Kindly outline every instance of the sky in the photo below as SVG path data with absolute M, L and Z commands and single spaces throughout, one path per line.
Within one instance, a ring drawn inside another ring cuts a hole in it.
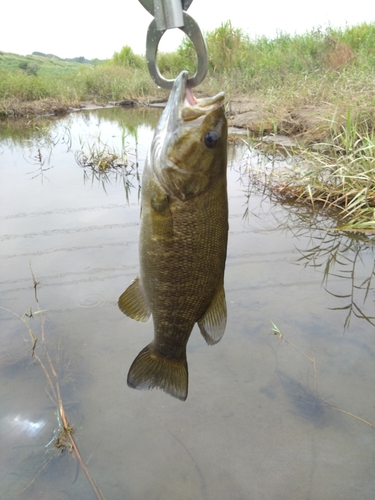
M 9 52 L 26 55 L 36 51 L 56 55 L 62 58 L 69 58 L 83 56 L 89 59 L 106 59 L 111 57 L 125 45 L 129 45 L 135 53 L 144 54 L 147 28 L 153 17 L 147 12 L 138 0 L 106 0 L 102 2 L 83 0 L 65 0 L 61 2 L 53 2 L 45 0 L 7 0 L 1 7 L 0 51 Z M 328 26 L 337 27 L 375 21 L 375 11 L 371 0 L 318 0 L 307 2 L 299 0 L 269 0 L 261 2 L 254 0 L 194 0 L 187 12 L 196 20 L 203 31 L 213 30 L 229 19 L 235 28 L 241 28 L 253 38 L 264 35 L 273 38 L 279 32 L 294 34 L 303 33 L 314 28 Z M 179 30 L 169 30 L 162 38 L 159 47 L 161 51 L 173 51 L 181 40 L 183 33 Z

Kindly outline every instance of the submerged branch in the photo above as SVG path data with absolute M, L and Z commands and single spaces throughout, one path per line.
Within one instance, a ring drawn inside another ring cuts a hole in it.
M 32 355 L 41 367 L 45 375 L 50 392 L 47 391 L 53 402 L 57 407 L 57 414 L 59 427 L 55 441 L 55 448 L 63 450 L 67 449 L 71 452 L 74 451 L 78 462 L 84 472 L 87 479 L 97 499 L 98 500 L 107 500 L 91 475 L 82 457 L 73 435 L 75 428 L 69 425 L 61 395 L 60 386 L 58 375 L 48 351 L 45 341 L 45 331 L 44 326 L 45 320 L 44 311 L 40 308 L 37 291 L 38 283 L 30 266 L 31 275 L 33 280 L 36 309 L 35 313 L 30 309 L 26 317 L 31 318 L 37 314 L 41 315 L 41 340 L 37 345 L 42 348 L 47 359 L 48 364 L 45 364 L 38 354 L 35 352 L 38 340 L 25 317 L 21 316 L 14 312 L 4 307 L 0 307 L 1 309 L 10 313 L 23 322 L 26 326 L 32 342 Z M 32 480 L 22 491 L 23 493 L 35 480 L 41 471 Z M 49 462 L 48 460 L 41 470 L 45 468 Z
M 375 425 L 368 421 L 354 414 L 349 412 L 329 403 L 324 402 L 321 398 L 317 396 L 317 371 L 315 358 L 314 356 L 310 357 L 288 340 L 285 337 L 285 336 L 277 326 L 271 320 L 272 326 L 272 330 L 274 334 L 278 336 L 278 338 L 288 344 L 300 354 L 310 361 L 312 363 L 314 372 L 314 376 L 313 397 L 318 401 L 320 405 L 326 407 L 331 408 L 342 413 L 362 422 L 363 423 L 375 429 Z M 307 392 L 306 388 L 303 387 L 304 391 Z

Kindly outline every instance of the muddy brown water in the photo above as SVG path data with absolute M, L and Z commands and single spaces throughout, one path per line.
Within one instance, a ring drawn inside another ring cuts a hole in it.
M 30 265 L 36 277 L 39 302 L 45 313 L 45 342 L 61 383 L 62 398 L 82 456 L 107 499 L 189 500 L 306 499 L 373 499 L 375 495 L 375 429 L 367 423 L 375 424 L 375 330 L 374 239 L 368 236 L 333 232 L 334 220 L 303 207 L 275 204 L 249 183 L 248 169 L 258 168 L 260 159 L 252 151 L 236 146 L 229 150 L 228 183 L 230 210 L 230 228 L 225 284 L 228 306 L 228 324 L 222 342 L 210 348 L 195 328 L 188 345 L 189 395 L 185 404 L 159 391 L 139 392 L 126 387 L 126 374 L 135 356 L 152 338 L 152 323 L 140 324 L 124 316 L 117 308 L 117 298 L 138 272 L 139 179 L 160 111 L 108 109 L 81 113 L 48 122 L 0 122 L 1 269 L 0 418 L 0 497 L 6 499 L 95 499 L 83 472 L 77 471 L 75 456 L 54 450 L 53 439 L 57 428 L 56 407 L 48 394 L 45 374 L 31 353 L 31 343 L 27 328 L 10 310 L 19 315 L 36 311 Z M 130 164 L 138 162 L 138 170 L 110 172 L 104 177 L 78 165 L 76 160 L 103 143 L 119 151 L 124 143 Z M 37 337 L 41 340 L 41 315 L 26 319 Z M 46 362 L 41 345 L 37 343 L 36 352 Z M 283 333 L 283 337 L 272 332 L 272 322 Z

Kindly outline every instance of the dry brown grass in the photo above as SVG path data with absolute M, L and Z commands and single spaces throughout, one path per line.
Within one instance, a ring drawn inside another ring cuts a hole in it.
M 353 63 L 355 59 L 355 55 L 353 50 L 348 44 L 341 42 L 330 37 L 326 37 L 326 42 L 329 48 L 326 54 L 324 59 L 326 65 L 328 69 L 337 70 L 341 69 Z
M 345 230 L 353 230 L 375 232 L 375 131 L 373 127 L 373 121 L 352 113 L 348 110 L 345 121 L 344 116 L 340 115 L 338 120 L 331 119 L 329 128 L 330 136 L 328 140 L 323 142 L 317 142 L 308 146 L 298 143 L 294 144 L 293 151 L 285 150 L 286 155 L 290 157 L 291 161 L 285 168 L 273 169 L 269 172 L 262 170 L 252 172 L 255 182 L 262 185 L 278 200 L 294 200 L 311 204 L 314 209 L 318 206 L 328 209 L 339 210 L 341 219 L 339 228 Z M 268 145 L 261 142 L 262 149 Z M 275 146 L 268 144 L 269 149 Z

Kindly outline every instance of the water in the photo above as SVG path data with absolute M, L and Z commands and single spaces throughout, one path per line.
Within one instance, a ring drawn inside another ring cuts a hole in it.
M 139 392 L 126 387 L 127 372 L 135 356 L 152 338 L 152 323 L 140 324 L 122 315 L 117 306 L 117 298 L 136 275 L 138 266 L 139 177 L 159 112 L 109 109 L 79 113 L 62 119 L 32 123 L 4 122 L 0 124 L 1 267 L 0 426 L 0 497 L 6 499 L 86 499 L 95 497 L 82 471 L 78 471 L 74 454 L 57 452 L 53 445 L 57 427 L 56 408 L 43 368 L 31 354 L 32 342 L 26 325 L 14 313 L 25 319 L 38 339 L 35 352 L 48 368 L 48 360 L 42 346 L 42 322 L 36 306 L 30 266 L 35 276 L 40 309 L 47 310 L 44 327 L 45 344 L 58 376 L 63 403 L 83 459 L 107 499 L 216 499 L 374 499 L 375 429 L 367 423 L 375 424 L 374 313 L 374 238 L 361 234 L 347 234 L 329 231 L 336 221 L 301 206 L 274 204 L 249 183 L 248 170 L 257 166 L 257 157 L 238 146 L 230 148 L 229 180 L 230 228 L 225 283 L 228 306 L 228 327 L 221 342 L 210 348 L 195 328 L 188 345 L 189 397 L 183 404 L 160 391 Z M 74 153 L 104 144 L 119 151 L 124 144 L 130 164 L 138 163 L 139 168 L 110 174 L 104 179 L 77 164 Z

